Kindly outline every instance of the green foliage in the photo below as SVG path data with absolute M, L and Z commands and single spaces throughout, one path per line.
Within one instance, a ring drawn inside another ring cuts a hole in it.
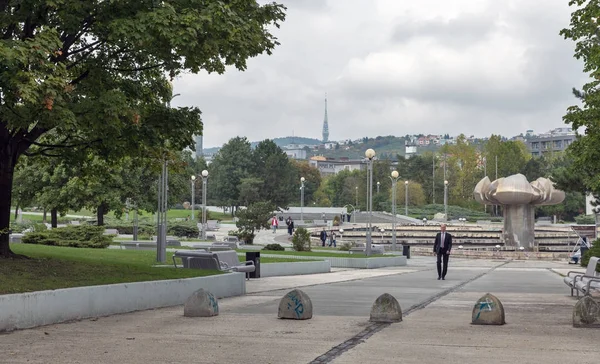
M 581 135 L 569 146 L 568 151 L 574 157 L 572 170 L 579 179 L 585 190 L 580 192 L 591 192 L 596 196 L 600 195 L 600 147 L 600 129 L 598 125 L 598 114 L 600 107 L 600 56 L 600 48 L 597 37 L 598 27 L 596 19 L 598 15 L 598 1 L 571 0 L 568 4 L 576 9 L 571 14 L 571 19 L 569 27 L 559 31 L 562 36 L 575 42 L 575 50 L 574 57 L 583 61 L 583 72 L 587 74 L 587 81 L 580 90 L 573 89 L 573 93 L 578 100 L 578 104 L 568 108 L 563 120 L 575 130 L 585 129 L 585 133 Z
M 41 223 L 36 223 L 32 225 L 32 231 L 35 232 L 43 232 L 48 230 L 47 226 L 45 224 Z
M 348 251 L 355 246 L 355 243 L 351 242 L 343 242 L 339 247 L 338 249 L 342 251 Z
M 32 224 L 30 223 L 14 223 L 14 222 L 10 224 L 10 230 L 14 233 L 22 233 L 23 231 L 28 229 L 32 227 Z
M 83 225 L 79 226 L 69 226 L 50 230 L 43 232 L 36 232 L 26 233 L 21 240 L 25 244 L 33 244 L 57 246 L 64 246 L 82 248 L 105 248 L 109 246 L 112 241 L 112 237 L 107 235 L 103 235 L 104 231 L 104 227 L 98 226 L 90 226 Z
M 255 235 L 255 231 L 269 228 L 270 219 L 273 215 L 276 206 L 269 202 L 258 202 L 248 206 L 246 209 L 241 209 L 237 211 L 236 215 L 238 218 L 236 225 L 239 231 L 237 235 L 240 239 L 245 241 L 248 244 L 252 244 Z
M 584 225 L 588 225 L 595 224 L 595 219 L 593 215 L 587 215 L 583 214 L 581 215 L 575 216 L 575 220 L 577 224 Z
M 272 251 L 285 251 L 285 248 L 280 245 L 281 244 L 275 243 L 271 243 L 273 244 L 268 244 L 261 250 Z
M 590 257 L 600 257 L 600 239 L 594 241 L 592 247 L 581 257 L 581 261 L 580 262 L 581 266 L 585 267 L 588 265 Z M 599 273 L 600 271 L 600 266 L 599 264 L 596 268 Z
M 183 224 L 179 224 L 169 225 L 167 229 L 168 233 L 174 235 L 178 237 L 195 238 L 199 237 L 199 230 L 196 224 L 189 223 L 187 224 Z
M 311 247 L 310 234 L 306 229 L 301 227 L 301 228 L 296 229 L 292 238 L 293 249 L 299 252 L 304 251 L 311 251 Z
M 333 219 L 333 226 L 339 226 L 340 224 L 340 216 L 336 215 L 335 215 Z
M 126 223 L 119 224 L 111 223 L 104 225 L 105 229 L 115 229 L 121 234 L 133 234 L 133 223 L 125 224 Z M 156 235 L 156 226 L 148 224 L 138 224 L 138 234 L 143 235 L 151 236 L 152 235 Z

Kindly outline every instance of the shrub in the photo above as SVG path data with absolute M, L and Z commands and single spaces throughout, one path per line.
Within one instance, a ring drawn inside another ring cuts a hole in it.
M 574 218 L 577 224 L 584 225 L 596 224 L 595 223 L 595 219 L 593 215 L 586 215 L 583 214 L 579 215 L 574 217 Z
M 340 218 L 337 214 L 335 217 L 334 215 L 333 222 L 333 226 L 339 226 L 340 224 Z
M 581 257 L 581 266 L 586 267 L 588 264 L 591 257 L 600 257 L 600 239 L 596 239 L 592 244 L 593 244 L 589 250 Z M 597 271 L 600 272 L 600 266 L 597 266 Z
M 294 233 L 292 240 L 294 250 L 299 251 L 311 251 L 311 246 L 310 235 L 308 231 L 304 228 L 300 227 Z
M 279 244 L 275 243 L 273 244 L 269 244 L 265 246 L 262 250 L 277 251 L 283 251 L 286 249 Z
M 43 232 L 48 230 L 47 226 L 45 224 L 41 223 L 36 223 L 32 225 L 32 231 L 35 232 Z
M 25 230 L 29 229 L 33 225 L 29 223 L 11 223 L 10 225 L 10 229 L 12 232 L 13 233 L 21 233 Z
M 339 250 L 344 251 L 350 251 L 351 248 L 355 246 L 355 243 L 351 242 L 345 242 L 340 245 Z
M 78 226 L 70 226 L 39 232 L 33 232 L 25 234 L 21 241 L 26 244 L 35 244 L 57 246 L 63 246 L 83 248 L 105 248 L 109 246 L 112 241 L 112 236 L 108 235 L 103 235 L 104 230 L 104 226 L 91 226 L 82 225 Z
M 133 234 L 133 224 L 108 224 L 104 226 L 107 229 L 116 229 L 121 234 Z M 155 225 L 143 224 L 138 224 L 138 234 L 155 235 L 156 229 Z
M 200 232 L 196 224 L 178 224 L 169 226 L 167 232 L 178 237 L 197 238 Z

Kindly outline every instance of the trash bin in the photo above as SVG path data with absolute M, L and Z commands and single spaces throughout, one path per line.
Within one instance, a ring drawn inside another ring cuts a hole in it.
M 260 278 L 260 252 L 246 252 L 246 261 L 253 261 L 255 266 L 255 271 L 253 272 L 249 272 L 249 278 Z
M 407 257 L 407 259 L 410 259 L 410 245 L 403 245 L 403 251 L 402 255 Z

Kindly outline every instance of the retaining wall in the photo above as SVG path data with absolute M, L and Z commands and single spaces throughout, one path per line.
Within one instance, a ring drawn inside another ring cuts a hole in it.
M 261 264 L 261 277 L 283 276 L 308 274 L 325 273 L 329 273 L 331 270 L 331 265 L 329 261 L 311 261 L 307 262 L 297 262 L 275 263 Z
M 230 273 L 213 276 L 183 279 L 139 282 L 60 289 L 18 294 L 0 295 L 0 332 L 52 324 L 73 320 L 89 318 L 156 308 L 180 305 L 195 291 L 201 288 L 209 291 L 218 297 L 226 297 L 244 295 L 246 290 L 244 273 Z

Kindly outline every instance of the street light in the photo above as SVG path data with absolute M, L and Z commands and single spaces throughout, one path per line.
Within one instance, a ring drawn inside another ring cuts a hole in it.
M 405 215 L 408 216 L 408 186 L 409 182 L 407 181 L 405 181 Z
M 203 170 L 201 173 L 203 183 L 202 188 L 202 192 L 203 196 L 202 197 L 203 201 L 202 206 L 202 240 L 206 240 L 206 231 L 207 227 L 206 220 L 206 204 L 207 184 L 208 174 L 209 174 L 207 170 Z
M 445 215 L 445 219 L 448 220 L 447 206 L 448 200 L 447 202 L 448 198 L 447 199 L 448 183 L 449 183 L 446 179 L 444 182 L 444 203 Z
M 303 177 L 302 176 L 300 180 L 301 182 L 301 188 L 300 186 L 301 194 L 301 219 L 299 220 L 303 221 L 303 214 L 304 196 L 304 190 L 305 184 L 304 186 L 305 178 Z
M 195 216 L 194 212 L 195 204 L 195 181 L 196 177 L 197 176 L 193 175 L 191 177 L 191 190 L 192 192 L 191 205 L 192 221 L 195 221 Z
M 396 241 L 397 243 L 396 234 L 396 184 L 399 178 L 399 173 L 395 170 L 390 173 L 391 174 L 390 178 L 392 182 L 392 213 L 393 217 L 392 222 L 392 251 L 396 251 Z
M 371 251 L 372 219 L 372 207 L 373 193 L 372 189 L 373 169 L 373 159 L 377 153 L 372 149 L 370 148 L 366 150 L 365 155 L 368 160 L 368 169 L 367 192 L 367 196 L 368 198 L 367 203 L 367 207 L 369 212 L 367 236 L 366 253 L 367 257 L 371 255 Z
M 377 185 L 377 192 L 379 195 L 380 189 L 380 183 L 378 180 Z
M 355 206 L 359 207 L 358 206 L 358 186 L 355 186 L 355 190 L 356 198 Z

